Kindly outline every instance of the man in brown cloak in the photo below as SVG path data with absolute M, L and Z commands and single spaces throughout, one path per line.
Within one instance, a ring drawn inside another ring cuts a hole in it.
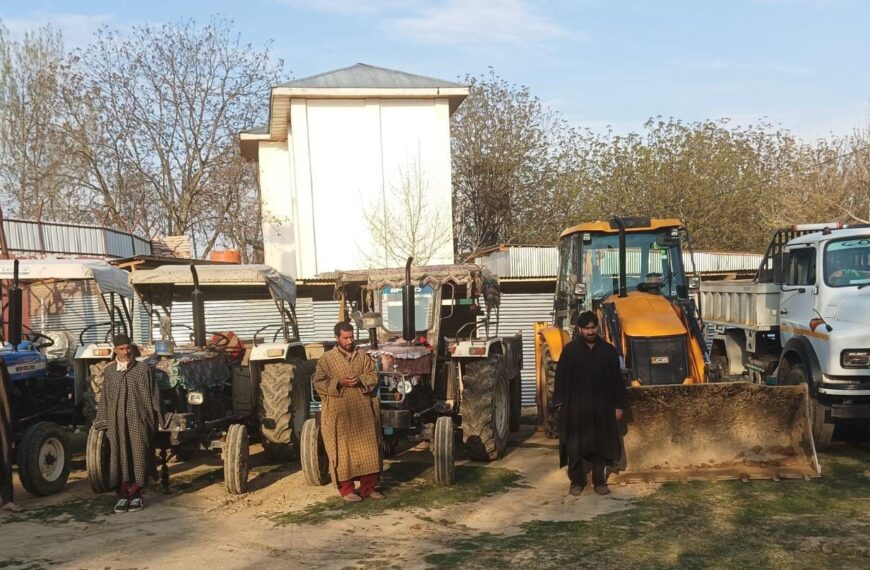
M 570 495 L 580 495 L 586 482 L 587 466 L 591 466 L 594 489 L 598 494 L 605 495 L 610 493 L 606 480 L 605 467 L 618 461 L 621 454 L 618 423 L 628 402 L 618 356 L 614 347 L 598 336 L 598 318 L 592 311 L 579 314 L 577 325 L 579 337 L 565 345 L 557 365 L 553 405 L 558 409 L 558 426 L 560 445 L 560 466 L 568 465 L 568 475 L 571 482 Z
M 149 367 L 133 358 L 133 347 L 128 335 L 120 334 L 112 337 L 117 360 L 105 368 L 103 390 L 97 409 L 95 428 L 106 430 L 110 451 L 109 476 L 110 486 L 117 489 L 119 499 L 114 509 L 117 513 L 140 510 L 144 507 L 142 496 L 143 490 L 154 470 L 154 437 L 162 422 L 160 394 L 159 389 Z
M 362 498 L 381 499 L 385 496 L 376 489 L 382 469 L 380 414 L 379 403 L 375 392 L 377 385 L 377 373 L 372 357 L 354 346 L 353 330 L 349 323 L 339 322 L 334 329 L 337 345 L 319 359 L 313 379 L 315 388 L 322 398 L 321 433 L 329 461 L 330 472 L 342 498 L 347 501 L 356 502 Z M 355 480 L 360 481 L 359 494 L 355 492 Z

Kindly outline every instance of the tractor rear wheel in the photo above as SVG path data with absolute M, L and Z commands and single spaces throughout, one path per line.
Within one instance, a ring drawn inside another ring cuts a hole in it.
M 298 449 L 302 426 L 309 416 L 310 392 L 310 367 L 302 359 L 293 359 L 289 362 L 268 363 L 263 366 L 259 386 L 258 411 L 262 444 L 267 454 L 273 461 L 284 462 L 291 460 Z
M 227 491 L 232 494 L 241 494 L 246 492 L 247 488 L 249 467 L 248 463 L 249 453 L 249 446 L 247 429 L 244 424 L 231 424 L 228 430 L 223 450 L 224 476 L 224 481 Z
M 100 430 L 96 429 L 92 426 L 89 431 L 86 446 L 86 469 L 88 477 L 92 490 L 96 493 L 104 493 L 110 490 L 109 471 L 110 452 L 108 439 L 105 430 Z
M 20 441 L 18 459 L 19 477 L 24 488 L 33 495 L 45 496 L 60 492 L 63 488 L 69 476 L 71 456 L 68 436 L 62 427 L 51 422 L 39 422 L 27 428 Z
M 541 406 L 544 417 L 544 421 L 545 435 L 549 438 L 558 438 L 558 410 L 551 408 L 549 404 L 554 401 L 555 391 L 555 384 L 556 368 L 558 361 L 553 359 L 548 345 L 543 342 L 543 349 L 542 358 L 546 384 L 545 388 L 547 392 L 546 405 Z
M 506 450 L 510 408 L 510 392 L 509 383 L 506 377 L 503 356 L 498 354 L 467 364 L 463 375 L 463 390 L 461 397 L 462 428 L 464 442 L 475 459 L 483 461 L 491 461 L 502 457 Z
M 300 456 L 305 483 L 311 486 L 321 486 L 327 483 L 330 477 L 328 459 L 321 436 L 319 420 L 315 418 L 311 418 L 304 423 L 301 434 L 300 447 Z
M 831 408 L 820 403 L 810 396 L 809 399 L 809 408 L 813 437 L 815 444 L 816 450 L 823 450 L 830 445 L 835 427 L 833 423 L 826 423 L 825 418 Z M 804 384 L 809 386 L 810 376 L 804 364 L 793 364 L 788 369 L 785 375 L 785 384 L 790 385 L 799 385 Z
M 455 437 L 453 419 L 448 416 L 441 416 L 436 421 L 433 438 L 431 445 L 434 461 L 435 483 L 441 486 L 448 486 L 453 484 L 455 480 Z

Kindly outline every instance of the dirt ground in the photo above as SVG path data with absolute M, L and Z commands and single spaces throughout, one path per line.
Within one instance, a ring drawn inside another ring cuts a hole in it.
M 258 448 L 253 448 L 251 492 L 237 496 L 228 495 L 220 482 L 218 456 L 172 466 L 174 493 L 165 496 L 156 488 L 148 490 L 145 510 L 137 513 L 111 514 L 114 497 L 93 495 L 82 469 L 73 472 L 66 492 L 49 498 L 34 498 L 22 490 L 15 496 L 28 511 L 22 515 L 0 514 L 0 568 L 172 568 L 176 567 L 221 568 L 279 567 L 333 568 L 376 567 L 425 568 L 424 556 L 445 551 L 445 544 L 463 537 L 515 534 L 522 523 L 533 521 L 580 521 L 607 513 L 631 508 L 631 499 L 650 494 L 656 487 L 644 484 L 615 487 L 612 495 L 604 498 L 588 491 L 576 498 L 567 495 L 568 482 L 564 470 L 558 470 L 557 444 L 526 425 L 513 436 L 506 458 L 491 464 L 474 463 L 461 456 L 456 465 L 511 469 L 520 475 L 517 486 L 501 489 L 489 496 L 471 501 L 423 507 L 405 504 L 366 516 L 328 517 L 315 524 L 276 524 L 276 516 L 305 510 L 336 496 L 332 486 L 306 487 L 297 463 L 273 469 Z M 392 461 L 431 465 L 431 454 L 422 446 L 402 452 Z M 406 481 L 393 482 L 395 488 L 385 488 L 386 493 L 402 494 Z

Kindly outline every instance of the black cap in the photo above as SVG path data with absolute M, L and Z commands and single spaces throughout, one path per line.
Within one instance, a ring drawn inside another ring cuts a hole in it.
M 128 345 L 132 344 L 130 337 L 126 334 L 121 333 L 113 336 L 112 341 L 113 346 Z

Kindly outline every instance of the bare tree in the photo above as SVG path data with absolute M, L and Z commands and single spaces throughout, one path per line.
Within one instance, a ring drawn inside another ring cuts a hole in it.
M 573 136 L 573 131 L 559 115 L 544 108 L 538 99 L 531 94 L 528 88 L 509 84 L 491 70 L 487 76 L 465 78 L 471 87 L 471 94 L 452 118 L 451 139 L 453 174 L 455 235 L 457 251 L 471 252 L 496 244 L 537 240 L 539 224 L 528 224 L 526 220 L 546 218 L 552 210 L 554 192 L 563 162 L 563 141 Z
M 425 265 L 446 247 L 450 246 L 452 238 L 449 212 L 439 206 L 432 198 L 432 190 L 419 157 L 400 169 L 395 182 L 388 185 L 382 198 L 363 211 L 370 230 L 371 240 L 376 249 L 372 251 L 361 251 L 370 267 L 390 267 L 403 265 L 407 257 L 413 257 L 416 265 Z
M 127 35 L 104 27 L 92 45 L 73 60 L 70 66 L 77 72 L 63 96 L 69 118 L 66 129 L 78 161 L 86 170 L 76 182 L 98 194 L 110 224 L 150 234 L 193 234 L 200 255 L 205 256 L 222 236 L 230 241 L 243 235 L 246 250 L 251 239 L 248 230 L 233 224 L 250 222 L 250 196 L 256 192 L 253 177 L 244 174 L 233 149 L 237 132 L 265 120 L 267 109 L 263 99 L 270 86 L 281 79 L 283 63 L 271 59 L 268 47 L 259 51 L 241 41 L 228 20 L 216 19 L 201 27 L 191 20 L 159 26 L 134 26 Z
M 64 49 L 60 34 L 48 27 L 25 33 L 21 41 L 13 41 L 0 22 L 0 184 L 3 190 L 0 202 L 13 215 L 26 218 L 41 217 L 79 221 L 83 217 L 78 207 L 81 202 L 66 183 L 66 175 L 73 166 L 69 158 L 67 145 L 58 126 L 62 121 L 58 93 L 63 80 Z

